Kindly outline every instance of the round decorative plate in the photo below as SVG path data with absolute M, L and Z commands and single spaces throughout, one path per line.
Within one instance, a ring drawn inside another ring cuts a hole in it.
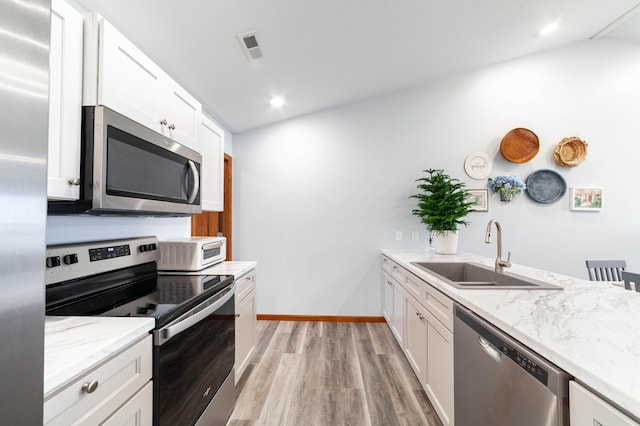
M 471 178 L 476 179 L 483 179 L 487 177 L 490 173 L 492 168 L 492 163 L 490 159 L 486 153 L 475 152 L 467 156 L 465 160 L 464 167 L 466 172 Z
M 515 163 L 524 163 L 529 161 L 535 157 L 539 150 L 539 140 L 536 134 L 530 130 L 523 128 L 515 128 L 508 132 L 503 138 L 500 145 L 500 151 L 504 158 Z
M 567 188 L 566 182 L 562 176 L 553 170 L 541 169 L 530 174 L 526 181 L 526 190 L 528 194 L 534 201 L 547 204 L 556 202 L 565 195 Z

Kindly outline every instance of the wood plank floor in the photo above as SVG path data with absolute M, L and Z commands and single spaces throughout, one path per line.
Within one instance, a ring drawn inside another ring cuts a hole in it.
M 227 426 L 272 425 L 385 425 L 419 425 L 440 426 L 441 422 L 387 325 L 382 323 L 293 322 L 279 321 L 258 321 L 258 344 L 252 360 L 238 384 L 236 406 Z

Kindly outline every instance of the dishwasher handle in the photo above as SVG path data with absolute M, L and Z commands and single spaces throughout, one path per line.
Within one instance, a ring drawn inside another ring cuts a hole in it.
M 513 362 L 558 396 L 564 397 L 568 396 L 568 382 L 570 375 L 522 344 L 495 327 L 466 308 L 456 305 L 455 310 L 455 316 L 467 326 L 474 330 L 478 335 L 478 344 L 483 346 L 487 344 L 498 352 L 507 357 Z

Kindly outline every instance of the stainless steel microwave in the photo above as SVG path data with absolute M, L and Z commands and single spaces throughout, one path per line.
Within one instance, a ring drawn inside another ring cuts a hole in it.
M 83 106 L 81 160 L 80 197 L 79 201 L 50 201 L 48 206 L 49 214 L 83 213 L 101 215 L 112 214 L 162 216 L 170 215 L 181 216 L 201 213 L 201 155 L 194 151 L 130 119 L 103 106 Z

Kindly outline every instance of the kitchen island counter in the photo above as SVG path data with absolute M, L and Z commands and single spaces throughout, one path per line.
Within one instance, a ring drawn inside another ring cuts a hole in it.
M 454 288 L 437 277 L 410 263 L 413 262 L 474 262 L 493 268 L 494 259 L 470 254 L 440 255 L 427 251 L 383 250 L 383 254 L 460 304 L 465 306 L 567 372 L 586 385 L 640 420 L 640 294 L 608 283 L 589 281 L 515 264 L 505 271 L 561 286 L 563 290 L 507 290 L 489 289 L 475 290 Z

